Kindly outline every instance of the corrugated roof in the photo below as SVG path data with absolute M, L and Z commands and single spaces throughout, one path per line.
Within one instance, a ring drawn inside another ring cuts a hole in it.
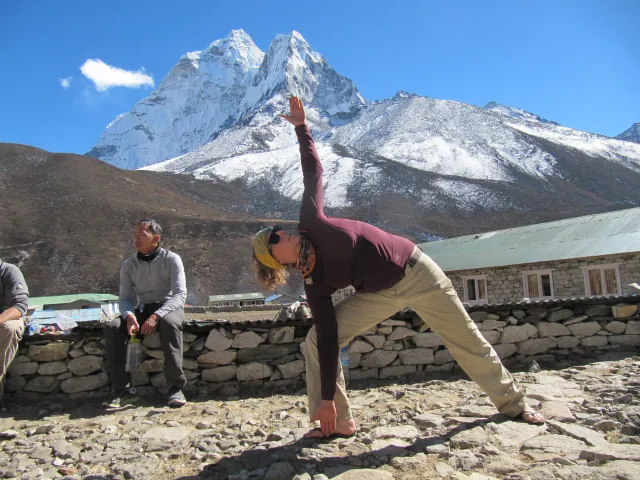
M 108 294 L 89 293 L 85 294 L 80 294 L 62 295 L 54 296 L 32 297 L 29 298 L 29 306 L 42 305 L 57 305 L 75 302 L 78 301 L 87 301 L 97 303 L 103 303 L 111 301 L 117 301 L 119 300 L 118 296 Z
M 297 300 L 301 300 L 301 297 L 296 296 L 288 294 L 274 294 L 265 298 L 265 302 L 268 302 L 283 298 L 281 297 L 285 297 L 291 299 L 295 301 Z
M 588 297 L 567 297 L 545 300 L 496 303 L 491 303 L 480 305 L 469 306 L 467 303 L 462 303 L 469 312 L 487 310 L 506 310 L 519 309 L 524 310 L 537 307 L 549 308 L 566 306 L 578 304 L 583 305 L 598 305 L 602 304 L 611 305 L 627 302 L 633 304 L 640 303 L 640 294 L 630 294 L 626 295 L 616 295 Z
M 264 295 L 261 293 L 245 293 L 243 294 L 219 295 L 212 295 L 208 297 L 210 302 L 228 301 L 239 300 L 247 300 L 264 299 Z
M 539 224 L 459 237 L 440 241 L 424 243 L 419 246 L 446 272 L 561 260 L 640 252 L 640 207 L 623 210 Z

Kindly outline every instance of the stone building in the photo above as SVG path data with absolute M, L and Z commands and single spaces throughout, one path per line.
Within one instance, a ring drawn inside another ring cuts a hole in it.
M 472 305 L 548 300 L 560 298 L 623 295 L 630 284 L 640 282 L 640 207 L 623 210 L 454 238 L 420 245 L 422 249 L 438 263 L 452 281 L 461 300 Z

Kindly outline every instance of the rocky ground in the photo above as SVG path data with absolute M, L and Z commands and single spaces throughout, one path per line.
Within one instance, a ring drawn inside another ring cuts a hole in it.
M 0 473 L 4 478 L 129 479 L 277 479 L 402 480 L 435 478 L 532 480 L 554 478 L 569 480 L 592 479 L 640 479 L 640 357 L 607 355 L 590 364 L 565 366 L 556 370 L 516 373 L 519 383 L 526 389 L 533 405 L 541 410 L 549 420 L 546 426 L 536 426 L 510 421 L 495 412 L 487 398 L 472 382 L 456 377 L 418 383 L 353 385 L 352 399 L 360 430 L 355 438 L 318 441 L 301 439 L 309 427 L 304 391 L 286 394 L 273 392 L 261 397 L 215 399 L 200 396 L 181 409 L 169 409 L 158 399 L 148 399 L 135 406 L 113 412 L 105 412 L 98 397 L 75 402 L 64 396 L 54 396 L 37 404 L 5 404 L 0 415 Z

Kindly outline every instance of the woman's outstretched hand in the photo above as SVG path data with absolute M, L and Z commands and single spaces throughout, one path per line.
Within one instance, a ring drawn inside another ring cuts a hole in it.
M 280 114 L 283 118 L 296 127 L 305 124 L 305 114 L 303 105 L 301 100 L 297 96 L 293 96 L 289 99 L 290 109 L 290 115 Z

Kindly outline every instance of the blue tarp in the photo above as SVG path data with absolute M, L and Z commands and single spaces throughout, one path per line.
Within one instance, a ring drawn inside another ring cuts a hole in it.
M 90 308 L 86 309 L 60 310 L 35 311 L 31 316 L 31 323 L 37 323 L 43 325 L 54 324 L 61 318 L 69 318 L 77 323 L 88 322 L 98 322 L 103 314 L 102 309 L 100 308 Z

